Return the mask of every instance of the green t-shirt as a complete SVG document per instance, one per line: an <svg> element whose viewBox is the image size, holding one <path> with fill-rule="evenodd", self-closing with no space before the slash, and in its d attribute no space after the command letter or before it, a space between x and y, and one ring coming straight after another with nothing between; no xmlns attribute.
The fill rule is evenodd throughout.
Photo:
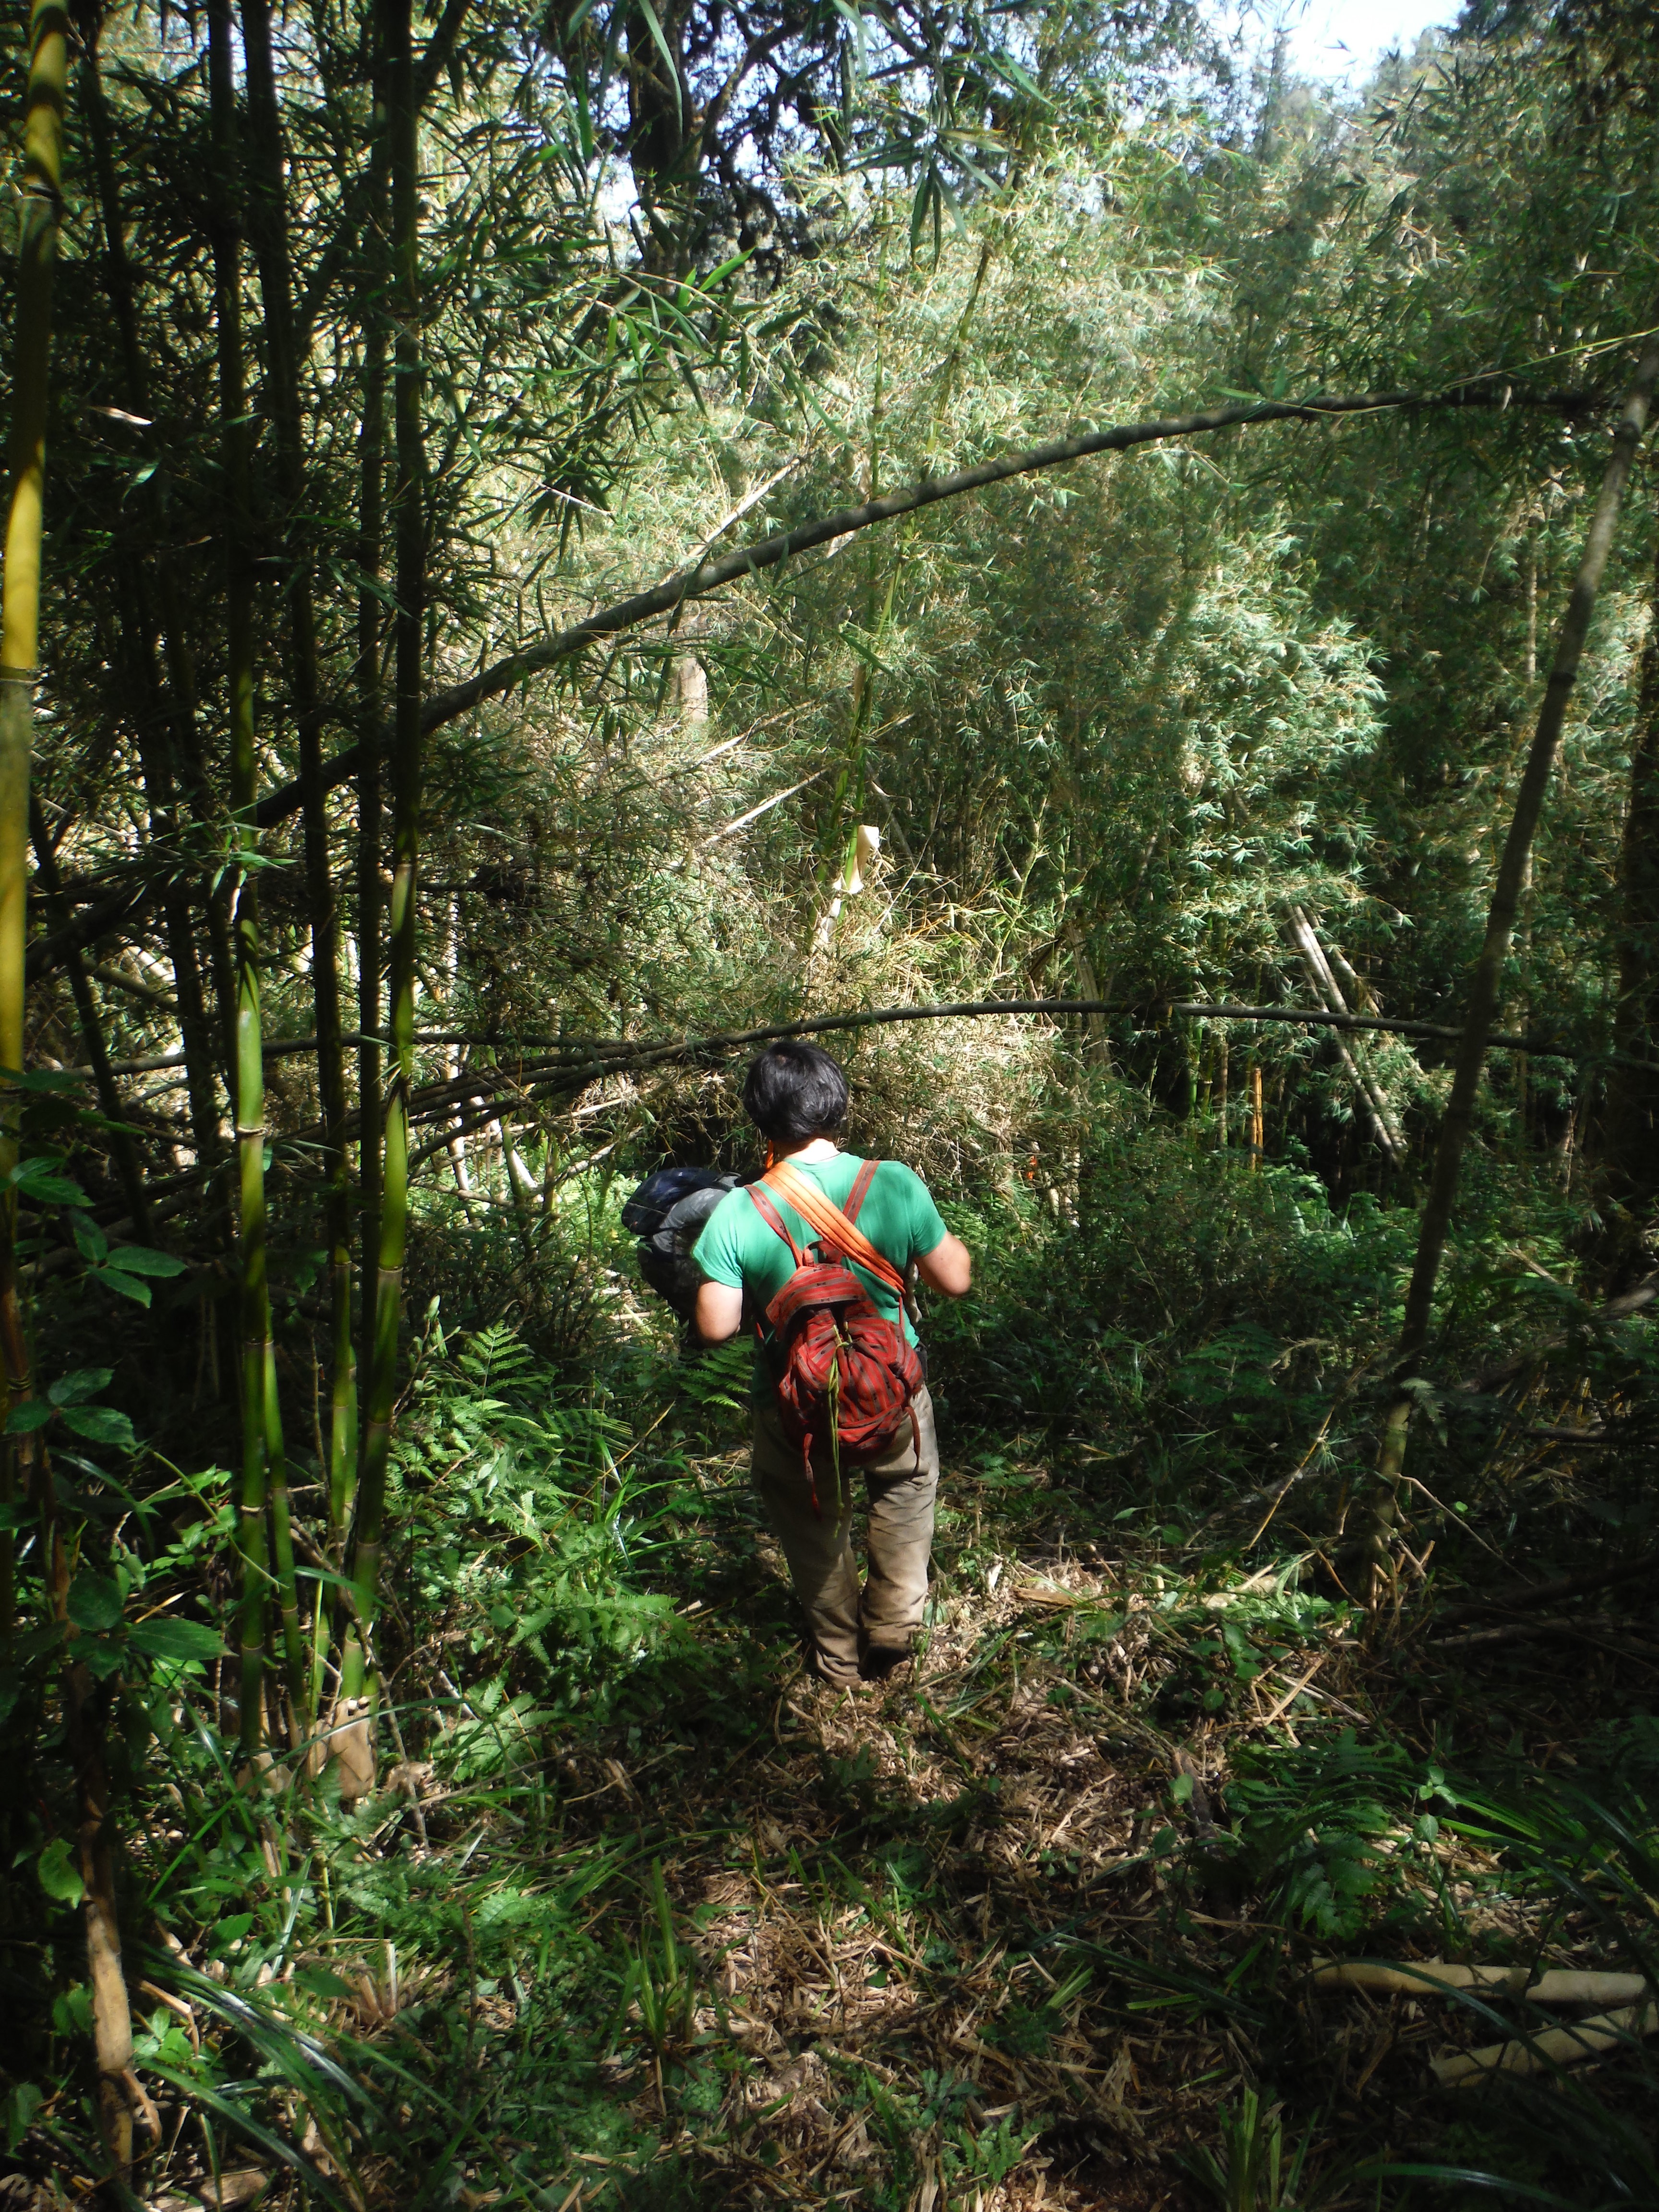
<svg viewBox="0 0 1659 2212"><path fill-rule="evenodd" d="M765 1220L744 1188L729 1192L711 1215L693 1252L705 1278L745 1292L746 1317L763 1317L763 1310L794 1273L795 1262L786 1243ZM880 1163L859 1211L857 1227L902 1274L912 1261L933 1250L948 1232L927 1187L915 1171L897 1161ZM790 1162L837 1206L845 1206L863 1161L853 1154L839 1152L828 1159ZM892 1291L854 1262L854 1269L878 1311L889 1320L901 1318L908 1341L915 1343L915 1333ZM782 1219L803 1249L813 1241L814 1232L775 1192L769 1192ZM762 1399L774 1389L774 1374L757 1342L752 1395Z"/></svg>

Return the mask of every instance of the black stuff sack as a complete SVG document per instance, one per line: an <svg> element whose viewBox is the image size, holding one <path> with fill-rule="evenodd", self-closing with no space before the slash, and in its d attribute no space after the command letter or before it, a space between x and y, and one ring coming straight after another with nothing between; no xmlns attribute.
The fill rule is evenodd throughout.
<svg viewBox="0 0 1659 2212"><path fill-rule="evenodd" d="M657 1170L634 1191L622 1209L622 1223L639 1238L636 1253L641 1279L684 1320L690 1322L702 1276L690 1255L708 1219L727 1193L749 1178L699 1167L673 1167Z"/></svg>

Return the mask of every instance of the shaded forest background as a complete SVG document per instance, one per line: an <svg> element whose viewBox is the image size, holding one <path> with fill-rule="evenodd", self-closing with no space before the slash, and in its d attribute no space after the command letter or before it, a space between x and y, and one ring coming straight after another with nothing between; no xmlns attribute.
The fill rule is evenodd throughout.
<svg viewBox="0 0 1659 2212"><path fill-rule="evenodd" d="M1479 6L1351 98L1296 81L1283 37L1253 57L1200 11L630 1L416 16L408 3L113 12L40 2L6 40L23 217L4 288L13 474L0 696L1 1348L9 1393L1 1535L5 2202L947 2206L1659 2202L1652 2118L1654 1211L1659 1184L1659 592L1652 459L1637 454L1519 892L1430 1326L1405 1304L1467 1006L1613 434L1659 309L1655 20L1640 5ZM638 1280L620 1202L661 1161L750 1164L737 1033L880 1009L1039 1000L1087 1008L862 1024L825 1035L854 1079L855 1148L909 1159L977 1255L975 1297L928 1322L951 1467L928 1634L913 1690L842 1712L804 1687L775 1562L742 1489L742 1358L690 1346ZM776 541L1007 453L1161 423L1127 449ZM1459 2052L1499 2039L1520 2077L1457 2091ZM43 436L46 524L36 589L29 504Z"/></svg>

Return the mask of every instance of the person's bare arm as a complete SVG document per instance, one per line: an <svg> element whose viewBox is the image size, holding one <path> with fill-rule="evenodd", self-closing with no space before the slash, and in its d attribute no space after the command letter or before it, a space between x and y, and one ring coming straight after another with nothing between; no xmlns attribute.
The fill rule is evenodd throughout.
<svg viewBox="0 0 1659 2212"><path fill-rule="evenodd" d="M695 1326L703 1342L710 1345L725 1341L736 1335L742 1323L743 1290L708 1279L697 1290L695 1309Z"/></svg>
<svg viewBox="0 0 1659 2212"><path fill-rule="evenodd" d="M948 1231L932 1250L917 1257L916 1267L922 1280L932 1288L952 1298L963 1297L971 1286L972 1258L963 1243Z"/></svg>

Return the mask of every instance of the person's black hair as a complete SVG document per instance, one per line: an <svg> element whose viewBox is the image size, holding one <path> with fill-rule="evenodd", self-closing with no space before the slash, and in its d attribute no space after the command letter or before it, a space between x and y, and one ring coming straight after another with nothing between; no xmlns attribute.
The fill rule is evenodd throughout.
<svg viewBox="0 0 1659 2212"><path fill-rule="evenodd" d="M839 1130L847 1117L849 1089L843 1071L833 1058L813 1044L799 1041L782 1041L769 1047L755 1060L748 1073L743 1093L743 1106L762 1134L775 1144L796 1145Z"/></svg>

